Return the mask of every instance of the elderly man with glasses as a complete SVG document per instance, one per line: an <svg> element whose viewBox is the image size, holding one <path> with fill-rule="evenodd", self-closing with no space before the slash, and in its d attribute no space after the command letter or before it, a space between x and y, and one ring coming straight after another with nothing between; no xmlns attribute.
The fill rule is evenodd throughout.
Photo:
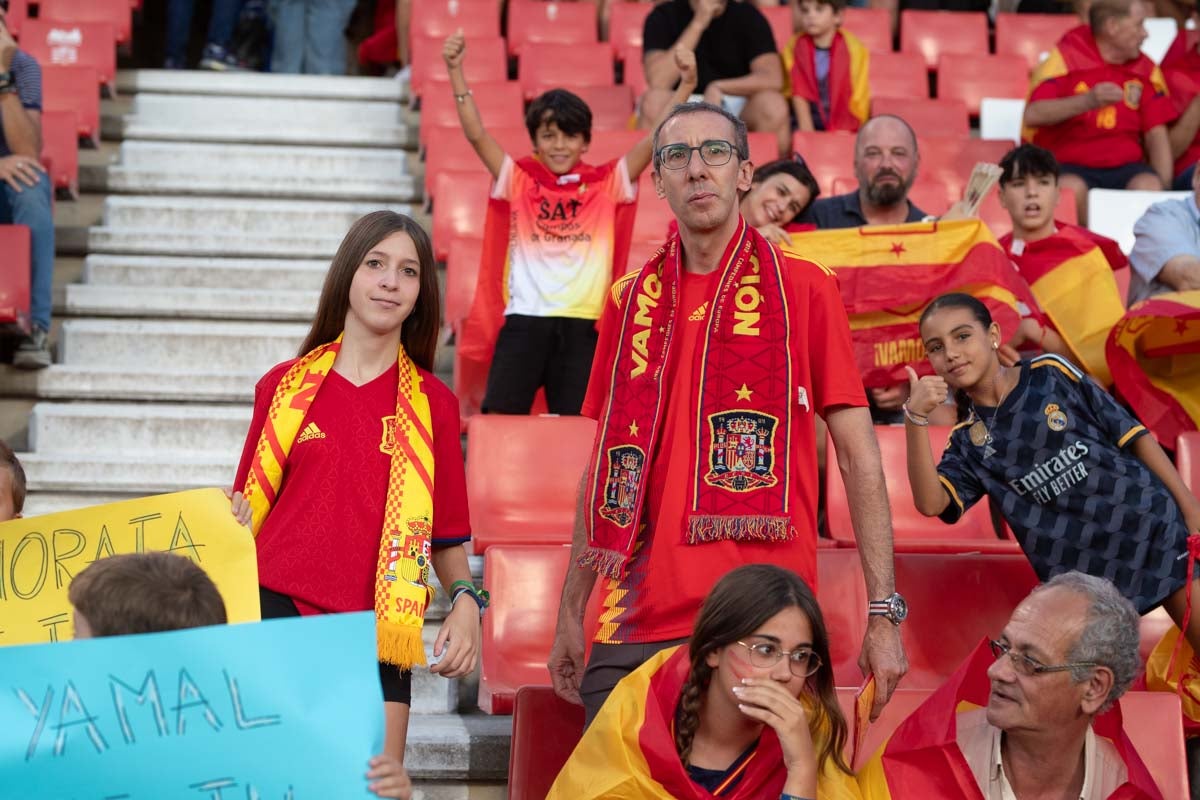
<svg viewBox="0 0 1200 800"><path fill-rule="evenodd" d="M599 420L591 463L582 478L572 556L577 567L568 570L549 667L558 694L585 705L590 721L616 683L657 651L685 641L702 599L723 574L742 564L765 562L791 569L816 586L817 485L815 414L827 420L846 482L872 610L859 664L879 682L877 713L907 668L898 628L907 611L894 586L891 523L879 456L835 276L816 262L782 255L739 214L739 197L752 183L745 123L720 107L691 102L673 109L655 132L653 171L656 192L667 200L677 220L677 231L645 266L614 284L599 324L599 341L582 413ZM585 671L583 616L598 573L601 611Z"/></svg>

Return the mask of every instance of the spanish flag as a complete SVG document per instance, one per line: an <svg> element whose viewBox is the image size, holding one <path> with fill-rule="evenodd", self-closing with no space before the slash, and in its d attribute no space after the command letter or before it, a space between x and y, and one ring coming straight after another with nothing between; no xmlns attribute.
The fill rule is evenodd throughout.
<svg viewBox="0 0 1200 800"><path fill-rule="evenodd" d="M869 52L857 37L848 31L840 30L835 34L830 50L830 63L828 79L830 109L827 117L822 107L816 71L815 55L816 49L810 36L797 34L783 53L785 72L789 77L792 96L806 100L815 105L824 131L856 131L869 116L870 98L868 81L869 67Z"/></svg>
<svg viewBox="0 0 1200 800"><path fill-rule="evenodd" d="M1001 245L1007 250L1030 289L1041 310L1069 347L1074 357L1097 382L1107 387L1112 383L1105 355L1105 348L1109 332L1126 312L1113 272L1129 264L1116 242L1077 226L1056 221L1057 233L1042 240L1024 243L1024 248L1019 254L1013 251L1011 233L1001 239Z"/></svg>
<svg viewBox="0 0 1200 800"><path fill-rule="evenodd" d="M1144 682L1144 688L1149 691L1162 691L1178 694L1181 702L1184 734L1188 738L1200 736L1200 661L1186 640L1181 638L1181 631L1179 627L1172 625L1153 649L1147 660L1144 675L1140 680Z"/></svg>
<svg viewBox="0 0 1200 800"><path fill-rule="evenodd" d="M864 800L927 800L931 798L955 798L982 800L983 795L967 762L957 743L957 724L961 714L986 707L991 688L986 670L996 661L985 639L958 670L899 726L888 740L859 771L857 776ZM1127 782L1110 795L1110 800L1162 800L1162 795L1124 730L1119 703L1109 711L1093 720L1094 733L1112 742L1127 769Z"/></svg>
<svg viewBox="0 0 1200 800"><path fill-rule="evenodd" d="M1107 343L1107 362L1117 390L1156 438L1168 448L1173 449L1180 433L1200 429L1200 290L1157 295L1132 307L1111 331Z"/></svg>
<svg viewBox="0 0 1200 800"><path fill-rule="evenodd" d="M919 317L927 304L942 293L965 292L983 301L1003 331L1014 332L1020 319L1019 302L1031 303L1029 291L986 225L976 218L952 221L839 229L793 234L791 247L782 248L784 253L822 263L837 272L845 309L848 315L859 371L866 387L884 387L907 381L905 366L911 366L921 374L931 374L918 328Z"/></svg>
<svg viewBox="0 0 1200 800"><path fill-rule="evenodd" d="M710 793L691 780L680 759L674 743L675 712L690 665L687 644L661 651L617 684L561 771L547 796L547 800L709 800L714 797L748 800L780 797L787 775L779 742L772 728L766 725L756 746L740 759L721 787ZM860 797L855 778L826 763L818 776L817 800L856 800ZM814 706L808 704L815 751L822 750L821 718L813 713Z"/></svg>

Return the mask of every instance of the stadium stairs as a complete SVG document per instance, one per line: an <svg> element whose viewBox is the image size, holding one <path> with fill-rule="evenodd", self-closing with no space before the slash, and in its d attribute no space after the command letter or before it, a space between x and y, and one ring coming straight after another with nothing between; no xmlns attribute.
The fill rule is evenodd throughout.
<svg viewBox="0 0 1200 800"><path fill-rule="evenodd" d="M412 214L430 227L421 210L422 177L416 151L416 117L406 110L404 85L390 79L137 71L118 74L118 98L104 101L101 147L81 152L81 199L58 202L54 341L58 342L54 366L36 373L0 367L0 435L19 444L29 483L28 516L151 494L231 483L249 423L254 384L269 367L294 355L310 321L328 263L353 219L381 207ZM406 763L426 800L503 798L512 717L482 715L476 705L477 677L452 682L417 670ZM440 594L426 630L429 649L447 606ZM449 383L452 352L439 355L439 376ZM481 574L481 559L472 558L473 572Z"/></svg>

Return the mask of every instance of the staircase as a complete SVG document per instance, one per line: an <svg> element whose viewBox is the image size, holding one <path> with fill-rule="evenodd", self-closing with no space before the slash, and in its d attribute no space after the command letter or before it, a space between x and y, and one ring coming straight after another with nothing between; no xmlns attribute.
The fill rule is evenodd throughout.
<svg viewBox="0 0 1200 800"><path fill-rule="evenodd" d="M416 153L416 122L403 105L405 85L390 79L144 71L118 75L119 100L105 102L102 150L83 155L81 202L58 204L58 283L78 277L55 290L56 364L36 374L0 368L0 390L10 417L31 403L23 462L29 480L28 516L150 494L231 484L249 423L254 384L269 367L294 355L307 329L329 261L352 221L383 207L421 218L421 175ZM484 716L475 709L476 680L447 681L419 670L415 677L406 764L426 799L503 798L512 718ZM446 610L443 598L430 610L429 647ZM449 383L449 354L442 354L440 376Z"/></svg>

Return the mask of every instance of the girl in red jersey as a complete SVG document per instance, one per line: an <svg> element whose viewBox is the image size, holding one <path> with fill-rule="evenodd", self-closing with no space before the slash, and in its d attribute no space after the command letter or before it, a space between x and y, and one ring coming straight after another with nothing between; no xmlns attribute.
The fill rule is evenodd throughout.
<svg viewBox="0 0 1200 800"><path fill-rule="evenodd" d="M412 218L379 210L353 224L332 260L313 323L297 359L275 366L257 384L254 413L235 483L234 510L256 535L263 618L332 612L375 611L386 724L384 757L402 760L406 738L413 666L426 663L421 635L424 613L434 592L427 583L430 565L453 596L450 610L435 641L433 672L448 678L469 674L475 667L480 642L480 610L487 601L472 585L465 548L469 530L457 400L431 373L439 322L439 294L430 238Z"/></svg>

